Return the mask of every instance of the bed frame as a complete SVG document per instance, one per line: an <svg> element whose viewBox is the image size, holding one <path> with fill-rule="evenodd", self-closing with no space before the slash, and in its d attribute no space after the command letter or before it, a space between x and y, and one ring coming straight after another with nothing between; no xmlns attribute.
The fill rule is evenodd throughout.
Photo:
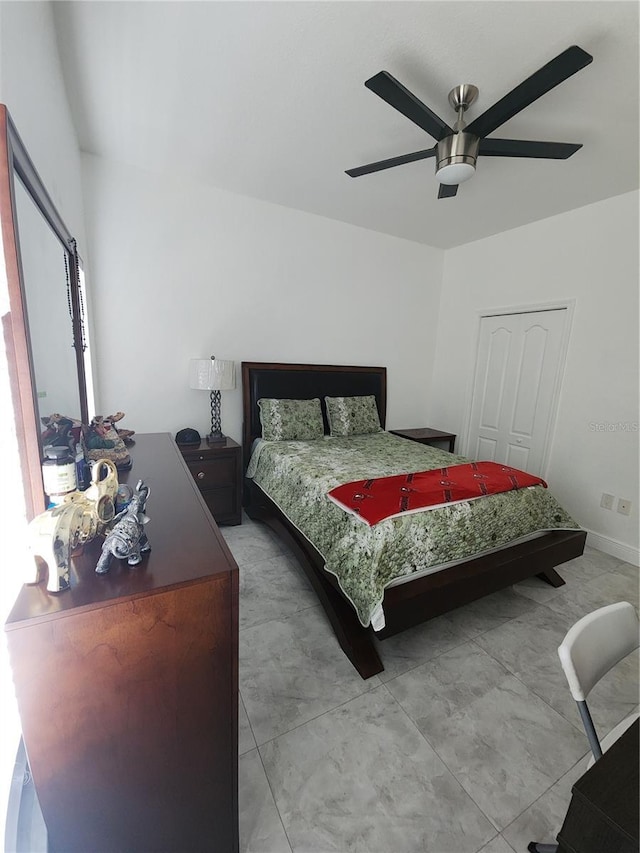
<svg viewBox="0 0 640 853"><path fill-rule="evenodd" d="M449 568L387 589L383 601L386 625L375 637L382 639L535 575L557 588L565 583L554 567L583 554L586 537L585 531L559 531L547 533L529 542L504 548L483 557L468 560ZM286 399L320 398L325 422L325 432L329 432L324 401L324 396L375 395L382 427L386 421L386 368L249 362L242 362L243 411L243 448L245 468L248 462L253 441L262 434L257 400L263 397ZM244 507L250 517L268 524L293 550L325 609L341 647L364 680L384 670L374 644L372 628L362 627L352 606L340 590L334 576L325 571L322 556L253 481L245 478Z"/></svg>

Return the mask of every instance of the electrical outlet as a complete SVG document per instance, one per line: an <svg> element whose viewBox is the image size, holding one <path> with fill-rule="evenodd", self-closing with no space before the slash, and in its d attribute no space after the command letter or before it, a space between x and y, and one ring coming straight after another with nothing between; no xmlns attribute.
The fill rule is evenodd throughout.
<svg viewBox="0 0 640 853"><path fill-rule="evenodd" d="M629 516L631 511L631 501L625 499L619 498L617 506L617 512L626 516Z"/></svg>
<svg viewBox="0 0 640 853"><path fill-rule="evenodd" d="M608 510L613 510L614 496L603 492L601 500L600 506Z"/></svg>

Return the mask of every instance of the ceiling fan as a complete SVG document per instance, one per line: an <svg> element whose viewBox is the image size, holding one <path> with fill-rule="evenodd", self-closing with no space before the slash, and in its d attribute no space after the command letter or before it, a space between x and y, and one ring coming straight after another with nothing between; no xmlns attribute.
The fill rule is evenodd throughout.
<svg viewBox="0 0 640 853"><path fill-rule="evenodd" d="M530 104L591 62L593 57L575 44L565 50L521 83L468 125L464 121L464 114L477 98L479 90L472 84L463 84L452 89L448 96L449 102L458 115L455 124L452 128L386 71L382 71L365 82L365 86L432 136L438 143L431 148L395 157L347 170L346 175L356 177L432 157L436 159L436 176L440 182L438 198L455 197L459 184L474 176L478 155L558 159L566 159L583 146L578 144L493 138L486 138L495 130Z"/></svg>

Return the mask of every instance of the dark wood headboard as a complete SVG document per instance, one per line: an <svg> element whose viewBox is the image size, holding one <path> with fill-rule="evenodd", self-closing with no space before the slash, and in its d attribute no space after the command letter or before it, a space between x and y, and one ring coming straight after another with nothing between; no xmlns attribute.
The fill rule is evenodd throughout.
<svg viewBox="0 0 640 853"><path fill-rule="evenodd" d="M321 402L326 434L328 430L324 396L346 396L375 395L381 425L384 429L386 418L386 368L382 367L248 362L242 362L243 416L243 450L245 467L248 463L252 442L261 435L261 425L257 401L262 398L295 399L310 399L318 397Z"/></svg>

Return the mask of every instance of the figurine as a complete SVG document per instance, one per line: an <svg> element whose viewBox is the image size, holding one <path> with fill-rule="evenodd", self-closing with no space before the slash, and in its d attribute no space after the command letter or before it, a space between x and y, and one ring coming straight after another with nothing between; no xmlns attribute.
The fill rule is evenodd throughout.
<svg viewBox="0 0 640 853"><path fill-rule="evenodd" d="M111 425L118 435L124 442L126 444L134 443L132 437L136 432L133 430L118 428L115 424L122 419L126 415L122 412L117 412L114 414L104 417L104 422Z"/></svg>
<svg viewBox="0 0 640 853"><path fill-rule="evenodd" d="M116 437L127 443L133 443L131 437L135 434L135 430L120 429L115 424L125 416L123 412L118 412L114 414L106 416L98 415L94 416L89 427L88 432L92 441L96 442L100 439L111 442L107 447L113 447L115 443L113 440L114 432ZM92 449L100 446L96 443L89 445Z"/></svg>
<svg viewBox="0 0 640 853"><path fill-rule="evenodd" d="M116 464L109 459L100 458L91 465L91 482L88 488L82 494L95 504L96 514L103 527L114 519L115 511L115 502L119 486L118 481L118 474Z"/></svg>
<svg viewBox="0 0 640 853"><path fill-rule="evenodd" d="M100 450L107 449L112 450L115 446L115 441L105 437L105 432L103 428L95 424L94 418L85 432L85 443L87 450Z"/></svg>
<svg viewBox="0 0 640 853"><path fill-rule="evenodd" d="M102 457L106 457L112 460L119 470L127 470L131 468L131 459L124 442L130 445L134 443L130 436L135 433L130 430L118 430L113 424L124 416L123 412L117 412L116 414L105 417L101 415L95 415L89 425L83 427L83 441L86 459L92 460Z"/></svg>
<svg viewBox="0 0 640 853"><path fill-rule="evenodd" d="M140 480L137 484L133 497L125 509L114 517L111 528L107 534L102 547L102 552L95 569L96 573L101 574L108 572L112 555L119 559L127 559L128 566L137 566L142 560L142 555L150 551L151 547L143 527L149 520L144 512L150 489Z"/></svg>
<svg viewBox="0 0 640 853"><path fill-rule="evenodd" d="M45 562L48 570L47 591L56 593L70 589L70 569L71 553L79 546L86 544L103 531L107 523L114 519L114 502L118 487L116 466L108 459L100 459L92 467L92 484L86 491L74 491L65 496L60 504L36 516L28 526L29 546L32 556ZM40 568L36 559L35 577L26 583L38 583L40 579Z"/></svg>
<svg viewBox="0 0 640 853"><path fill-rule="evenodd" d="M76 446L81 430L81 422L58 413L54 413L46 417L41 417L41 422L45 428L41 435L41 438L43 446L67 446L74 455Z"/></svg>
<svg viewBox="0 0 640 853"><path fill-rule="evenodd" d="M75 548L91 540L97 533L99 524L91 503L83 499L82 501L68 501L42 513L32 520L29 526L29 548L34 559L38 557L46 563L48 571L47 588L48 592L61 592L70 588L70 555ZM40 578L39 566L36 560L35 578L26 582L39 582Z"/></svg>

